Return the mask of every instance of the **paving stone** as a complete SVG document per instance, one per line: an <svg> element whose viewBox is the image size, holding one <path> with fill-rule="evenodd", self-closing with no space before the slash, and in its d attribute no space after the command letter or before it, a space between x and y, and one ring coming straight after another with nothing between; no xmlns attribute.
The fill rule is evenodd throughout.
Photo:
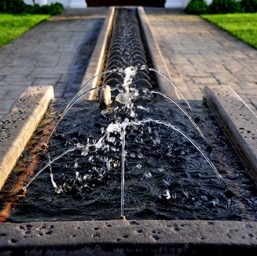
<svg viewBox="0 0 257 256"><path fill-rule="evenodd" d="M10 96L9 101L13 100L13 104L17 100L22 92L30 85L51 84L55 85L68 73L73 72L73 77L78 76L78 80L82 82L81 66L84 65L83 69L85 70L89 60L99 32L104 20L104 13L108 12L101 10L99 15L96 11L92 19L88 18L88 14L84 12L83 16L74 18L73 16L62 16L62 18L56 17L40 24L29 31L8 45L0 49L0 97ZM9 104L0 104L0 113L7 113ZM7 85L12 87L11 92L6 93L5 88ZM14 85L23 88L18 90L13 87ZM64 91L60 93L58 90L58 96L64 95ZM65 83L70 78L65 77ZM83 61L77 62L80 57ZM74 94L74 85L71 90ZM74 63L76 63L76 67L74 69Z"/></svg>
<svg viewBox="0 0 257 256"><path fill-rule="evenodd" d="M60 83L60 82L56 84L54 88L55 93L55 97L57 98L61 98L65 96L64 95L67 89L67 84L65 83ZM75 95L75 92L73 92L73 95Z"/></svg>
<svg viewBox="0 0 257 256"><path fill-rule="evenodd" d="M14 103L14 100L12 99L1 99L1 103L0 114L3 115L7 114L10 110Z"/></svg>
<svg viewBox="0 0 257 256"><path fill-rule="evenodd" d="M3 98L3 100L12 102L14 103L17 99L17 94L22 94L23 92L26 88L25 86L11 86L11 85L7 87L6 92Z"/></svg>
<svg viewBox="0 0 257 256"><path fill-rule="evenodd" d="M244 90L238 92L243 98L251 99L250 94L254 92L253 85L248 82L256 83L257 81L255 74L257 71L257 51L251 47L241 42L237 39L213 25L202 19L196 16L185 15L171 12L169 15L164 11L159 10L158 13L146 8L146 13L148 17L150 26L162 53L166 56L167 61L168 69L175 69L178 74L183 78L185 82L189 81L193 81L196 85L210 82L212 83L231 86L237 93L240 84L244 85ZM203 78L197 79L196 75L198 71L206 73L208 79L204 80ZM203 96L194 91L194 97L200 98Z"/></svg>
<svg viewBox="0 0 257 256"><path fill-rule="evenodd" d="M33 81L32 85L41 85L46 84L55 86L54 85L58 82L59 78L58 80L59 77L55 77L57 78L44 78L46 79L42 78L38 78Z"/></svg>

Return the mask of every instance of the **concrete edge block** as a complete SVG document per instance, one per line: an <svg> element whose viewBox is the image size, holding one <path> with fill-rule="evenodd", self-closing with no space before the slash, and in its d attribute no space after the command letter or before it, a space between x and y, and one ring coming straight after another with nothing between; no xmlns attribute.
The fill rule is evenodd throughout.
<svg viewBox="0 0 257 256"><path fill-rule="evenodd" d="M7 130L8 136L2 137L0 141L1 152L0 163L0 189L1 189L24 149L38 125L46 111L48 107L50 100L54 98L54 92L52 86L32 86L27 88L16 103L8 114L4 116L0 123L1 130Z"/></svg>
<svg viewBox="0 0 257 256"><path fill-rule="evenodd" d="M138 14L142 30L143 35L146 45L148 51L153 65L153 68L161 72L171 80L169 76L169 72L164 60L164 59L158 45L152 33L143 7L138 7ZM165 94L175 100L179 98L177 92L177 91L167 79L162 76L158 75L156 75L158 86L161 92Z"/></svg>
<svg viewBox="0 0 257 256"><path fill-rule="evenodd" d="M118 249L122 252L130 252L130 255L148 255L146 254L132 254L138 252L156 252L150 255L171 255L159 252L175 252L172 255L180 255L181 252L190 253L205 252L204 256L211 249L219 253L226 252L234 252L234 255L243 255L238 253L244 251L244 255L253 255L252 253L257 250L257 223L252 221L227 221L173 220L169 221L161 220L111 220L109 221L79 221L57 222L6 223L1 224L1 229L0 252L11 251L27 252L36 250L38 255L60 255L60 249L67 253L79 251L81 254L81 248L93 250L97 247L98 251L94 254L89 255L117 255L112 253ZM184 254L187 255L200 255L198 254ZM73 255L83 255L74 253ZM128 255L126 254L116 254L119 255Z"/></svg>
<svg viewBox="0 0 257 256"><path fill-rule="evenodd" d="M93 81L86 86L84 90L85 91L90 89L95 88L99 85L99 78L94 79L92 78L96 76L102 72L103 66L105 62L105 56L111 31L114 18L115 11L115 7L110 7L106 18L103 26L98 37L95 48L89 62L90 63L84 76L81 85L81 87L89 81L93 79ZM83 99L88 100L92 100L96 98L96 92L94 89L90 94L83 96Z"/></svg>
<svg viewBox="0 0 257 256"><path fill-rule="evenodd" d="M253 112L247 105L235 92L231 87L227 86L208 86L204 88L204 99L209 107L211 108L214 113L225 130L233 145L244 161L254 179L257 183L257 116Z"/></svg>

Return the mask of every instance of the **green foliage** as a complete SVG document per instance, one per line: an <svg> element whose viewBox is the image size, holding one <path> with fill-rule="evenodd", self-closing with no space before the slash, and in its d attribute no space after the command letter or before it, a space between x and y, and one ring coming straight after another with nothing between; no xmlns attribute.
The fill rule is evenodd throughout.
<svg viewBox="0 0 257 256"><path fill-rule="evenodd" d="M46 5L40 6L37 4L33 5L35 6L27 5L26 10L27 13L36 14L49 14L53 16L54 15L58 15L62 13L64 9L62 4L58 3L51 3L50 5Z"/></svg>
<svg viewBox="0 0 257 256"><path fill-rule="evenodd" d="M232 13L241 12L240 2L239 2L235 0L213 0L213 1L209 7L209 9L208 13L219 14Z"/></svg>
<svg viewBox="0 0 257 256"><path fill-rule="evenodd" d="M27 5L21 0L0 0L0 13L12 13L16 14L20 13L39 14L44 14L57 15L61 14L64 9L63 5L59 3L53 3L49 5L39 6L38 4L32 5Z"/></svg>
<svg viewBox="0 0 257 256"><path fill-rule="evenodd" d="M241 40L246 43L257 49L257 13L239 13L235 14L227 14L205 15L201 15L201 17L220 27Z"/></svg>
<svg viewBox="0 0 257 256"><path fill-rule="evenodd" d="M208 7L208 6L205 0L191 0L186 7L184 11L189 14L194 14L198 15L199 14L203 14L207 13Z"/></svg>
<svg viewBox="0 0 257 256"><path fill-rule="evenodd" d="M1 0L0 3L0 12L3 13L12 13L16 14L17 13L21 13L25 11L26 5L22 0Z"/></svg>
<svg viewBox="0 0 257 256"><path fill-rule="evenodd" d="M240 4L242 11L248 13L257 12L257 0L241 0Z"/></svg>
<svg viewBox="0 0 257 256"><path fill-rule="evenodd" d="M64 9L63 5L59 3L52 3L48 8L48 14L53 15L58 15L62 13Z"/></svg>

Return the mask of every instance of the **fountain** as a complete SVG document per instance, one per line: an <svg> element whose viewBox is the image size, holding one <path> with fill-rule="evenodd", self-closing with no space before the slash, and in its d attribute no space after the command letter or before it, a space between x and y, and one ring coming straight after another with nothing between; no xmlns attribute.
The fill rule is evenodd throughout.
<svg viewBox="0 0 257 256"><path fill-rule="evenodd" d="M104 61L105 70L94 77L74 98L69 105L64 107L62 103L57 103L55 108L62 111L49 135L48 151L34 176L25 183L19 197L23 197L25 191L27 195L17 201L16 213L10 217L10 221L19 222L17 230L22 238L8 240L11 244L20 248L28 245L28 237L33 236L32 240L43 250L45 245L50 242L47 235L54 239L60 236L51 253L59 253L66 235L66 251L73 251L79 255L80 249L70 249L75 245L80 243L83 252L101 254L117 246L122 253L131 251L163 253L200 252L221 242L226 250L234 251L234 247L224 246L224 244L236 237L244 247L249 243L244 241L240 232L233 230L235 224L245 232L249 232L255 228L256 187L253 181L241 171L245 168L239 157L235 154L223 131L215 121L211 111L198 102L187 102L173 83L169 83L167 91L173 91L167 95L157 90L163 89L161 79L169 80L167 76L157 68L148 68L154 64L143 54L145 46L138 38L141 33L137 19L137 10L129 8L116 10L117 19L124 15L126 19L114 22L113 34L117 37L109 39L109 56ZM215 230L221 231L225 228L230 230L228 235L209 234ZM100 94L100 109L98 101L78 101L83 98L95 99ZM37 244L37 236L43 238L43 245ZM90 237L82 235L82 231L90 230ZM209 103L211 93L206 89L206 98ZM148 248L144 244L153 242L156 246ZM131 48L122 46L131 39ZM128 20L132 21L132 30L129 32ZM187 248L186 243L193 244L196 248ZM121 217L124 221L108 221ZM131 245L139 238L139 245ZM80 222L80 220L99 220L88 222ZM111 232L111 239L104 235ZM6 228L10 228L11 223L6 223ZM119 58L120 54L130 58ZM8 231L0 236L7 237ZM174 95L183 99L178 101ZM39 221L33 224L26 224L34 221ZM46 119L51 119L51 113ZM94 246L100 244L100 249Z"/></svg>

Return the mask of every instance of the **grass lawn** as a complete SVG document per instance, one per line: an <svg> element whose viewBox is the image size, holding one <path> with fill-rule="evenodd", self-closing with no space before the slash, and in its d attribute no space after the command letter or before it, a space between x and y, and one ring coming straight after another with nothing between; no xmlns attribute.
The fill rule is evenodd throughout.
<svg viewBox="0 0 257 256"><path fill-rule="evenodd" d="M27 14L21 15L5 14L1 14L0 12L0 47L8 43L21 35L40 22L49 18L51 16L49 15L33 15Z"/></svg>
<svg viewBox="0 0 257 256"><path fill-rule="evenodd" d="M201 17L207 20L225 30L241 40L257 49L257 13L253 13L249 14L225 14L205 15L201 15Z"/></svg>

